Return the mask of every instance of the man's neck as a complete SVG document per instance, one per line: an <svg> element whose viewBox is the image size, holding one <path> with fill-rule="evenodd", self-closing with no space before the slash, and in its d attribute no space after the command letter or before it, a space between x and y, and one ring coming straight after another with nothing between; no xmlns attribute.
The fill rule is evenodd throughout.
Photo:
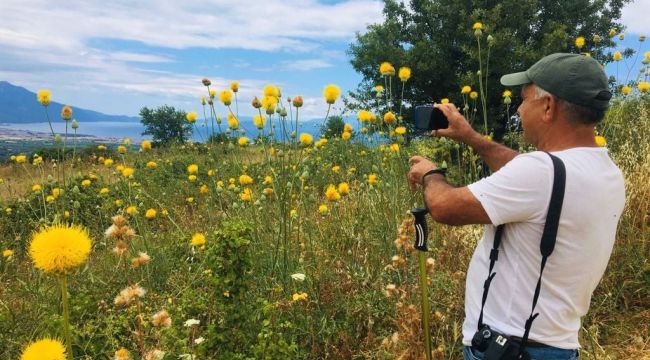
<svg viewBox="0 0 650 360"><path fill-rule="evenodd" d="M580 147L597 147L594 134L594 125L580 125L566 124L565 124L551 128L540 140L537 145L537 148L543 151L560 151Z"/></svg>

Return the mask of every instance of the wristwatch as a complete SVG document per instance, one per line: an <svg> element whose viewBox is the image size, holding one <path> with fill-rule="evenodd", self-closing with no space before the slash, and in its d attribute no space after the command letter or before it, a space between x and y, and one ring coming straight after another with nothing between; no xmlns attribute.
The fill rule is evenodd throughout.
<svg viewBox="0 0 650 360"><path fill-rule="evenodd" d="M425 179L428 175L435 174L441 174L444 176L446 176L446 171L448 171L444 168L437 168L427 171L422 177L422 185L424 185Z"/></svg>

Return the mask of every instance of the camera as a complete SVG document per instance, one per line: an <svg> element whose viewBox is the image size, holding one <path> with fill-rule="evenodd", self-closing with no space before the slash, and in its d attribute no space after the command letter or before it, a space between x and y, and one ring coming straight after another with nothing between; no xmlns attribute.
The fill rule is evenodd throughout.
<svg viewBox="0 0 650 360"><path fill-rule="evenodd" d="M441 110L436 108L431 105L421 105L415 107L414 120L414 124L416 129L423 130L431 130L446 129L448 126L448 121L446 117Z"/></svg>
<svg viewBox="0 0 650 360"><path fill-rule="evenodd" d="M507 336L491 329L488 325L483 325L474 335L472 339L472 347L477 350L484 353L484 359L489 360L505 360L526 359L530 359L529 355L524 351L520 358L519 343Z"/></svg>

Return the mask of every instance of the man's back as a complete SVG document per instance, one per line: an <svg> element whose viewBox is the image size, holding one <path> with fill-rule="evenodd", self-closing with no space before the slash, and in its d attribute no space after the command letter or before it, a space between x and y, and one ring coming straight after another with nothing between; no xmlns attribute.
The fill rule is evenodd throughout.
<svg viewBox="0 0 650 360"><path fill-rule="evenodd" d="M564 162L566 169L566 190L555 250L548 260L542 280L541 294L536 310L540 315L533 324L530 338L558 348L574 349L579 346L577 335L580 325L580 319L588 310L591 295L605 270L614 243L616 227L624 205L624 184L621 172L613 163L604 148L582 147L552 153ZM484 322L500 332L522 337L525 321L530 313L534 290L541 266L540 242L549 202L553 178L553 167L549 156L541 151L518 156L493 175L468 187L484 208L493 224L506 224L500 254L494 270L497 274L491 286L485 308ZM477 320L480 309L483 284L488 274L489 254L493 243L495 226L488 225L483 238L475 250L467 275L465 311L467 315L463 330L465 345L471 345L471 338L477 329Z"/></svg>

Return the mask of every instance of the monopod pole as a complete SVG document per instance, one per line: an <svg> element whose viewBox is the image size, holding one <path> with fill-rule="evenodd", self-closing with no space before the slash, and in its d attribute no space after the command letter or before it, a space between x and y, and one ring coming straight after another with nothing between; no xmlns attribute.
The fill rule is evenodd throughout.
<svg viewBox="0 0 650 360"><path fill-rule="evenodd" d="M428 250L426 242L428 235L428 229L426 219L425 217L428 212L427 208L414 208L411 211L415 219L416 240L414 246L418 253L419 263L419 275L421 294L422 317L423 321L423 329L425 338L426 358L427 360L431 360L431 343L429 321L428 283L427 281L426 262L426 258Z"/></svg>

